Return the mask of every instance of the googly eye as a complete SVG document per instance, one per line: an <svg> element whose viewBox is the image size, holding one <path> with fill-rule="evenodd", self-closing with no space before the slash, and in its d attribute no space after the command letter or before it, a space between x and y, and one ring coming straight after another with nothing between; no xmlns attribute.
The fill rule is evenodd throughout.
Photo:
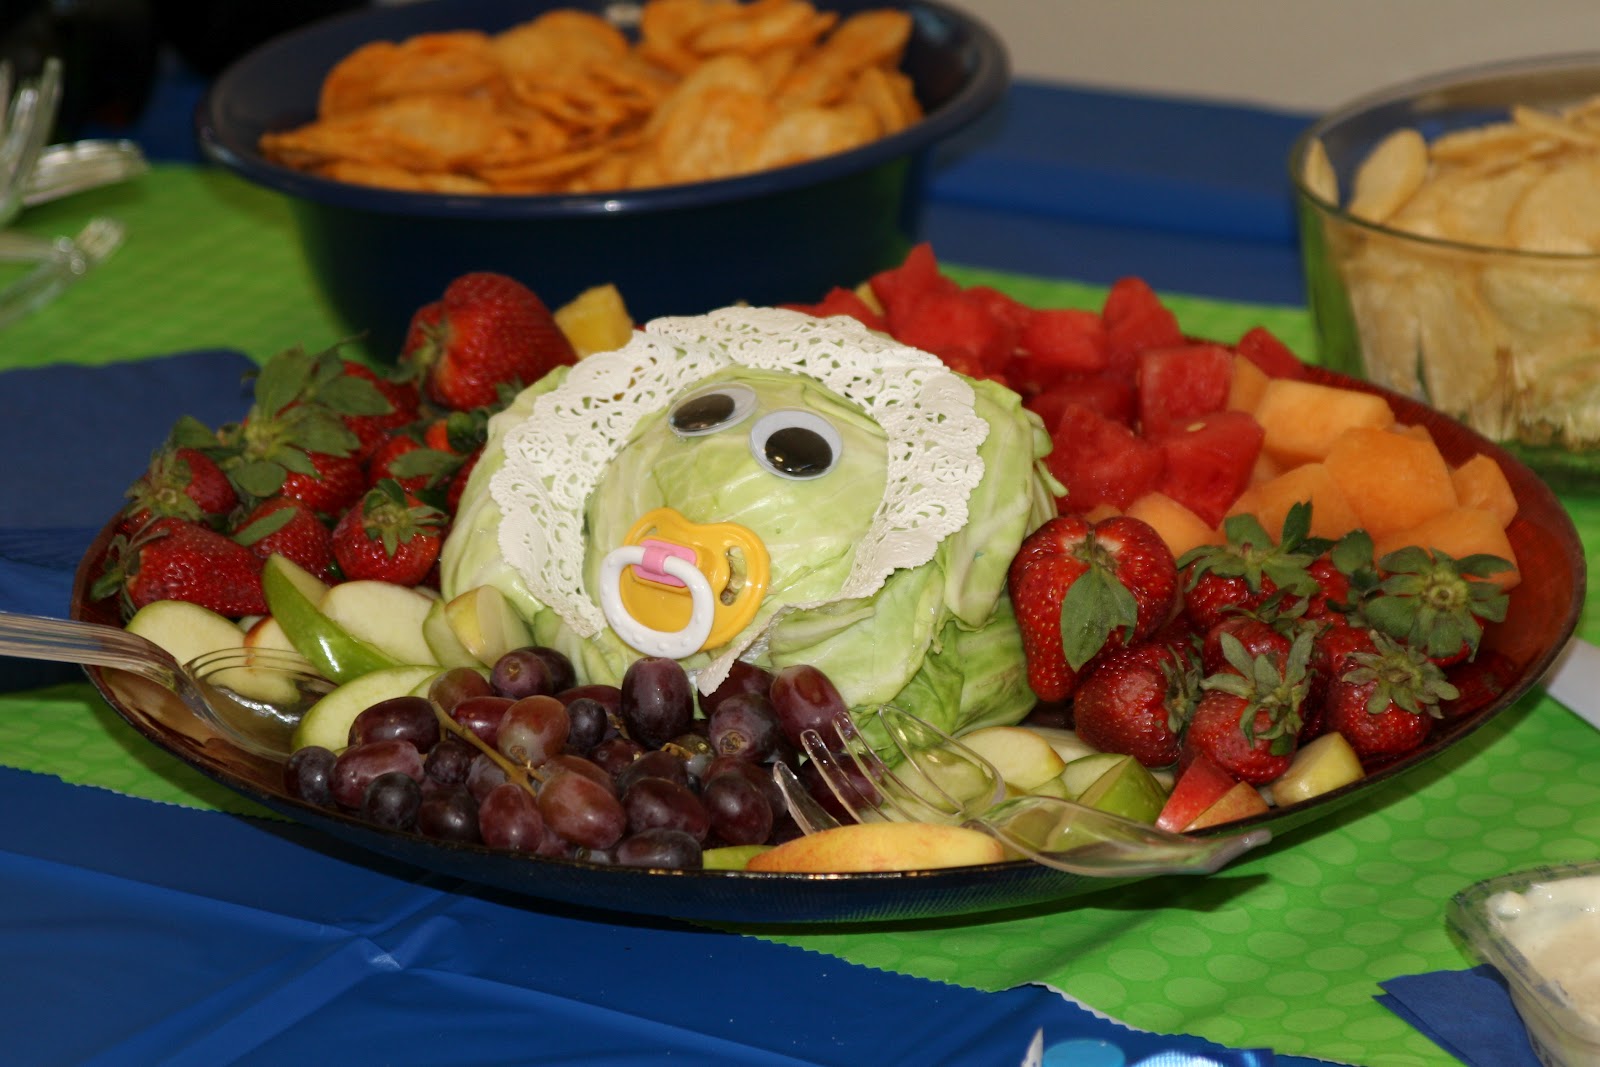
<svg viewBox="0 0 1600 1067"><path fill-rule="evenodd" d="M757 397L754 389L733 383L708 389L690 396L676 403L669 414L668 421L673 431L680 436L691 437L709 434L741 422L756 409Z"/></svg>
<svg viewBox="0 0 1600 1067"><path fill-rule="evenodd" d="M800 480L817 478L829 472L837 464L842 448L842 438L835 427L819 415L799 409L784 409L762 416L751 429L749 438L752 454L763 467L781 477Z"/></svg>

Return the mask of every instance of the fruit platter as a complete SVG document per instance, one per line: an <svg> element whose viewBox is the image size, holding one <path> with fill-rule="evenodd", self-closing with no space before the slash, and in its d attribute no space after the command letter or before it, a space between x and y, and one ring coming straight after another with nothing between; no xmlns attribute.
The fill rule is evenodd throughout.
<svg viewBox="0 0 1600 1067"><path fill-rule="evenodd" d="M181 421L78 568L72 617L140 632L182 664L213 650L293 650L329 684L270 744L218 730L167 689L118 669L86 668L112 707L146 738L247 798L362 849L467 881L574 906L735 924L914 920L1061 902L1145 875L1091 876L1027 858L967 825L890 819L873 855L851 835L804 825L772 779L781 764L838 823L852 822L850 801L818 771L817 734L868 735L863 709L892 704L979 752L1011 798L1041 796L1189 837L1262 839L1289 848L1297 831L1357 801L1403 795L1408 775L1514 704L1537 683L1575 629L1585 588L1584 555L1567 513L1539 478L1484 437L1408 398L1301 362L1262 329L1228 345L1186 338L1155 294L1135 278L1113 285L1102 310L1027 308L998 291L954 284L923 245L901 265L809 304L632 323L619 292L601 285L552 313L510 278L469 274L416 314L395 369L295 350L267 362L242 421L219 429Z"/></svg>

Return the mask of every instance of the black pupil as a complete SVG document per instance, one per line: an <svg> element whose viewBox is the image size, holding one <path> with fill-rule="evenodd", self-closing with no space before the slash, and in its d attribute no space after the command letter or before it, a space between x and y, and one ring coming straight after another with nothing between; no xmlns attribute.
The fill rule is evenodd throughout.
<svg viewBox="0 0 1600 1067"><path fill-rule="evenodd" d="M672 426L679 432L694 432L708 429L724 423L734 414L735 400L726 393L709 393L688 399L675 408L671 417Z"/></svg>
<svg viewBox="0 0 1600 1067"><path fill-rule="evenodd" d="M821 434L809 429L791 426L777 430L767 437L764 446L765 455L774 469L792 476L816 475L828 471L833 459L832 452L828 442Z"/></svg>

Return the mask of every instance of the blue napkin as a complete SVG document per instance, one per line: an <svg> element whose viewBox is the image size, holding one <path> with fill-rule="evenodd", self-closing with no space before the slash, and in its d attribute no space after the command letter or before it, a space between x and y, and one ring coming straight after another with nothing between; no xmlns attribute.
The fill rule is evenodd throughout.
<svg viewBox="0 0 1600 1067"><path fill-rule="evenodd" d="M1386 993L1375 998L1468 1067L1541 1067L1502 977L1493 966L1483 965L1468 970L1435 972L1395 978L1380 984Z"/></svg>
<svg viewBox="0 0 1600 1067"><path fill-rule="evenodd" d="M237 350L205 350L101 367L61 366L7 370L0 373L0 492L0 610L58 617L67 616L75 569L94 537L121 507L126 489L139 477L179 416L191 415L212 427L241 418L249 405L247 375L255 363ZM0 657L0 691L30 688L73 675L75 668Z"/></svg>

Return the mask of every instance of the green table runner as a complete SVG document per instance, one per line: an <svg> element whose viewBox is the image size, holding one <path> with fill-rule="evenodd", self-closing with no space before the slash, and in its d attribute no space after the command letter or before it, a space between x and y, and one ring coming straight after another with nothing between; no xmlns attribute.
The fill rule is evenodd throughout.
<svg viewBox="0 0 1600 1067"><path fill-rule="evenodd" d="M1165 878L1045 908L894 928L748 932L870 966L988 990L1043 982L1136 1027L1383 1067L1453 1063L1452 1059L1372 999L1387 977L1472 964L1445 932L1442 910L1449 895L1479 878L1535 864L1600 857L1600 735L1537 692L1400 784L1204 879ZM66 362L97 364L195 348L232 347L260 359L293 344L322 345L340 336L331 314L314 294L282 201L219 173L163 166L142 181L28 213L24 227L38 233L71 232L91 213L111 213L129 224L130 238L117 256L50 307L0 335L0 367ZM157 801L271 817L140 739L84 683L6 697L0 718L0 763ZM1266 325L1302 353L1311 350L1310 326L1302 309L1258 307L1172 296L1168 299L1187 332L1231 341L1253 325ZM953 269L963 283L989 283L1035 305L1098 307L1104 290L1079 284ZM1567 498L1592 554L1600 528L1600 500ZM1581 625L1586 637L1600 638L1593 605Z"/></svg>

